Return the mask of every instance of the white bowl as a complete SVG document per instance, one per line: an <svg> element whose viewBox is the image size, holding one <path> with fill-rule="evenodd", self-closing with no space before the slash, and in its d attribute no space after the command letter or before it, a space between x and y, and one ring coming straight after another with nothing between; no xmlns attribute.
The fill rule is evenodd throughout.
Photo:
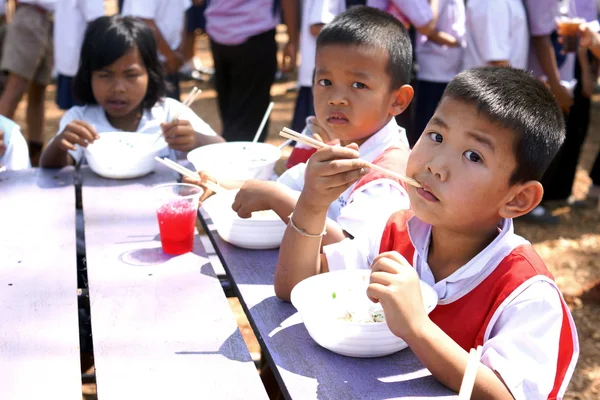
<svg viewBox="0 0 600 400"><path fill-rule="evenodd" d="M250 179L269 180L273 174L275 164L281 158L281 150L277 147L273 145L265 143L239 142L227 142L208 145L197 148L188 153L187 158L194 166L197 171L203 171L208 172L216 176L220 180L245 180Z"/></svg>
<svg viewBox="0 0 600 400"><path fill-rule="evenodd" d="M370 270L344 270L320 274L307 278L296 285L291 293L291 302L299 312L310 335L317 344L334 352L345 356L366 358L384 356L394 353L407 347L407 343L392 333L385 322L349 322L339 319L340 310L347 309L347 304L336 303L336 300L344 301L339 295L334 298L333 293L346 293L345 301L352 297L354 304L371 301L365 296L369 280ZM421 281L421 290L425 309L427 313L431 312L437 304L438 298L437 294L433 288Z"/></svg>
<svg viewBox="0 0 600 400"><path fill-rule="evenodd" d="M113 179L128 179L143 176L153 171L156 164L154 157L159 155L166 146L166 142L163 139L156 141L156 135L133 132L106 132L99 134L100 138L85 148L85 157L91 169L100 176Z"/></svg>
<svg viewBox="0 0 600 400"><path fill-rule="evenodd" d="M255 212L250 219L243 219L238 216L236 212L232 210L232 205L236 194L239 190L233 190L223 193L216 194L205 200L202 206L210 216L220 237L227 242L239 247L250 249L268 249L279 248L287 225L281 220L277 214L272 211Z"/></svg>

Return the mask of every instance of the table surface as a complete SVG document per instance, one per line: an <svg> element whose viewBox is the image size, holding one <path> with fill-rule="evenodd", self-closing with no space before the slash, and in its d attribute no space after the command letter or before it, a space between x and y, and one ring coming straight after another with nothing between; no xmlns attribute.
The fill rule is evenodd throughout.
<svg viewBox="0 0 600 400"><path fill-rule="evenodd" d="M140 179L118 181L101 178L84 167L81 171L87 265L98 398L111 400L136 398L153 399L186 398L192 394L194 398L261 399L267 395L224 294L197 235L193 252L178 256L168 256L162 252L151 189L153 185L176 181L175 174L158 166L156 172Z"/></svg>
<svg viewBox="0 0 600 400"><path fill-rule="evenodd" d="M258 339L285 397L296 399L312 398L327 399L444 398L455 398L456 394L438 382L408 348L387 357L364 359L341 356L321 347L314 342L303 325L300 316L292 305L276 298L273 285L278 250L249 250L236 247L222 240L216 232L208 215L200 209L200 217L220 259L232 282Z"/></svg>
<svg viewBox="0 0 600 400"><path fill-rule="evenodd" d="M21 171L7 171L0 174L0 220L2 224L0 231L0 303L2 307L0 314L0 399L23 400L40 399L81 399L81 380L79 346L75 238L75 193L72 167L60 171L32 169Z"/></svg>

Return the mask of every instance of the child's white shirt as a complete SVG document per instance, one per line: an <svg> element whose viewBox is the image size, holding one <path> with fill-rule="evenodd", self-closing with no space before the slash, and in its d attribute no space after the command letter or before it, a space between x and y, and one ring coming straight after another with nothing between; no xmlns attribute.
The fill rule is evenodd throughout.
<svg viewBox="0 0 600 400"><path fill-rule="evenodd" d="M466 45L463 68L468 69L486 65L490 62L507 60L512 67L523 69L527 69L529 50L529 33L526 10L522 0L498 0L494 1L480 0L470 0L467 4L467 16Z"/></svg>
<svg viewBox="0 0 600 400"><path fill-rule="evenodd" d="M556 372L559 339L562 325L562 300L555 286L545 280L539 280L518 293L505 307L484 340L481 362L499 373L515 398L519 400L547 398L552 388ZM501 222L499 235L484 250L462 267L445 279L436 282L427 261L428 250L431 238L431 226L414 217L408 221L408 231L415 250L414 266L421 280L432 286L438 295L440 304L449 303L468 293L484 280L515 247L530 243L514 233L512 220L506 219ZM374 259L378 255L383 231L381 227L372 226L360 236L323 247L330 271L345 269L369 269ZM535 339L523 341L523 337Z"/></svg>
<svg viewBox="0 0 600 400"><path fill-rule="evenodd" d="M9 170L17 170L26 169L31 167L27 142L23 136L18 125L12 121L0 115L0 129L4 131L4 138L6 149L4 155L0 157L0 167L5 167Z"/></svg>
<svg viewBox="0 0 600 400"><path fill-rule="evenodd" d="M355 183L343 193L330 206L328 210L328 218L338 223L343 230L355 237L367 225L374 225L383 228L389 216L397 210L409 208L408 196L404 188L395 181L388 179L379 179L363 186L354 192ZM372 162L387 149L391 147L409 148L405 130L392 118L382 129L372 136L359 147L359 153L361 158L367 161ZM278 182L289 188L297 195L303 190L305 179L306 163L301 163L291 168L279 177Z"/></svg>
<svg viewBox="0 0 600 400"><path fill-rule="evenodd" d="M54 59L56 71L60 74L65 76L72 77L76 75L79 65L81 46L83 42L84 36L88 23L104 15L105 15L104 0L60 0L56 5L54 17Z"/></svg>
<svg viewBox="0 0 600 400"><path fill-rule="evenodd" d="M176 50L180 46L184 28L186 10L192 6L191 0L125 0L123 6L122 15L128 15L141 18L154 20L162 35L172 50ZM161 54L160 59L165 59Z"/></svg>
<svg viewBox="0 0 600 400"><path fill-rule="evenodd" d="M189 121L194 131L204 135L211 136L217 135L215 131L188 107L176 100L169 98L164 98L158 102L149 110L144 111L136 132L140 133L155 134L162 132L160 124L169 121L183 108L183 112L181 112L178 119ZM106 116L104 109L98 105L88 105L86 106L75 106L68 110L60 120L57 136L61 134L67 125L74 120L82 120L93 126L97 133L119 131L111 125ZM77 163L83 155L83 150L80 146L76 145L76 150L68 151Z"/></svg>

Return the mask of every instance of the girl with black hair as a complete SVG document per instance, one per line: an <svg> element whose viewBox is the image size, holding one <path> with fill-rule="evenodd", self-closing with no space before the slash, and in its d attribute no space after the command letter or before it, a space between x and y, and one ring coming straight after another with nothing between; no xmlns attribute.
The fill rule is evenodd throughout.
<svg viewBox="0 0 600 400"><path fill-rule="evenodd" d="M100 138L98 133L113 131L130 131L152 134L162 131L166 142L171 150L187 152L199 146L224 141L208 125L191 110L175 99L164 98L165 88L163 71L157 56L156 42L150 29L142 22L133 18L117 16L101 17L91 23L87 29L82 47L79 68L74 80L74 95L84 105L72 107L61 119L57 136L52 140L42 155L41 166L55 168L71 164L80 160L83 155L83 148ZM171 121L176 114L180 114L177 120Z"/></svg>

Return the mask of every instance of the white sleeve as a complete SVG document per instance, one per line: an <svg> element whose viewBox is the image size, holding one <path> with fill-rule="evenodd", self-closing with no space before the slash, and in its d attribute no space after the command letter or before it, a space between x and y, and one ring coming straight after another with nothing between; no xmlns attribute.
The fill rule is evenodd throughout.
<svg viewBox="0 0 600 400"><path fill-rule="evenodd" d="M31 167L27 142L21 133L19 127L16 125L11 134L9 143L7 145L6 152L2 158L2 162L7 169L14 170L18 170L27 169Z"/></svg>
<svg viewBox="0 0 600 400"><path fill-rule="evenodd" d="M556 0L523 0L527 11L529 26L531 36L541 36L550 35L556 27L555 18L560 15L559 12L559 2Z"/></svg>
<svg viewBox="0 0 600 400"><path fill-rule="evenodd" d="M354 237L354 239L346 238L340 242L329 245L323 247L323 253L326 257L329 270L331 271L349 269L369 269L374 259L379 253L379 248L384 226L380 231L376 225L363 230L361 235Z"/></svg>
<svg viewBox="0 0 600 400"><path fill-rule="evenodd" d="M75 120L82 120L84 107L79 106L75 106L71 108L64 114L59 123L59 128L56 135L50 140L50 142L54 140L57 136L61 134L67 125L71 122ZM76 163L83 157L83 149L79 145L75 145L75 150L69 150L68 152ZM93 123L90 124L93 126Z"/></svg>
<svg viewBox="0 0 600 400"><path fill-rule="evenodd" d="M516 400L535 399L546 399L553 388L557 366L560 333L563 320L561 299L557 289L551 283L542 280L532 284L510 301L491 328L490 338L484 343L481 362L500 375Z"/></svg>
<svg viewBox="0 0 600 400"><path fill-rule="evenodd" d="M394 4L406 17L414 26L418 28L427 25L433 18L433 12L428 0L391 0Z"/></svg>
<svg viewBox="0 0 600 400"><path fill-rule="evenodd" d="M326 24L330 22L339 14L344 11L341 6L343 2L338 0L315 0L310 11L308 19L308 25L319 24Z"/></svg>
<svg viewBox="0 0 600 400"><path fill-rule="evenodd" d="M282 174L277 180L277 182L295 191L302 191L304 184L304 178L306 167L306 163L300 163L289 169Z"/></svg>
<svg viewBox="0 0 600 400"><path fill-rule="evenodd" d="M347 205L340 210L340 214L337 221L343 230L354 236L365 230L368 225L372 231L382 232L390 216L396 211L410 208L410 201L407 192L401 185L394 181L389 179L378 179L362 187L351 194Z"/></svg>
<svg viewBox="0 0 600 400"><path fill-rule="evenodd" d="M159 0L125 0L123 5L122 14L123 15L155 20L157 17L157 9Z"/></svg>
<svg viewBox="0 0 600 400"><path fill-rule="evenodd" d="M167 113L167 120L171 121L175 115L179 114L178 119L189 121L194 131L207 136L216 136L217 134L214 130L191 109L175 99L167 98L163 100L168 108Z"/></svg>
<svg viewBox="0 0 600 400"><path fill-rule="evenodd" d="M84 0L83 5L83 13L85 17L86 22L90 22L100 17L105 15L104 0Z"/></svg>
<svg viewBox="0 0 600 400"><path fill-rule="evenodd" d="M480 4L477 12L470 16L470 26L473 31L472 37L479 52L485 62L510 60L510 52L514 45L511 41L510 35L511 19L509 5L503 1L487 1Z"/></svg>

